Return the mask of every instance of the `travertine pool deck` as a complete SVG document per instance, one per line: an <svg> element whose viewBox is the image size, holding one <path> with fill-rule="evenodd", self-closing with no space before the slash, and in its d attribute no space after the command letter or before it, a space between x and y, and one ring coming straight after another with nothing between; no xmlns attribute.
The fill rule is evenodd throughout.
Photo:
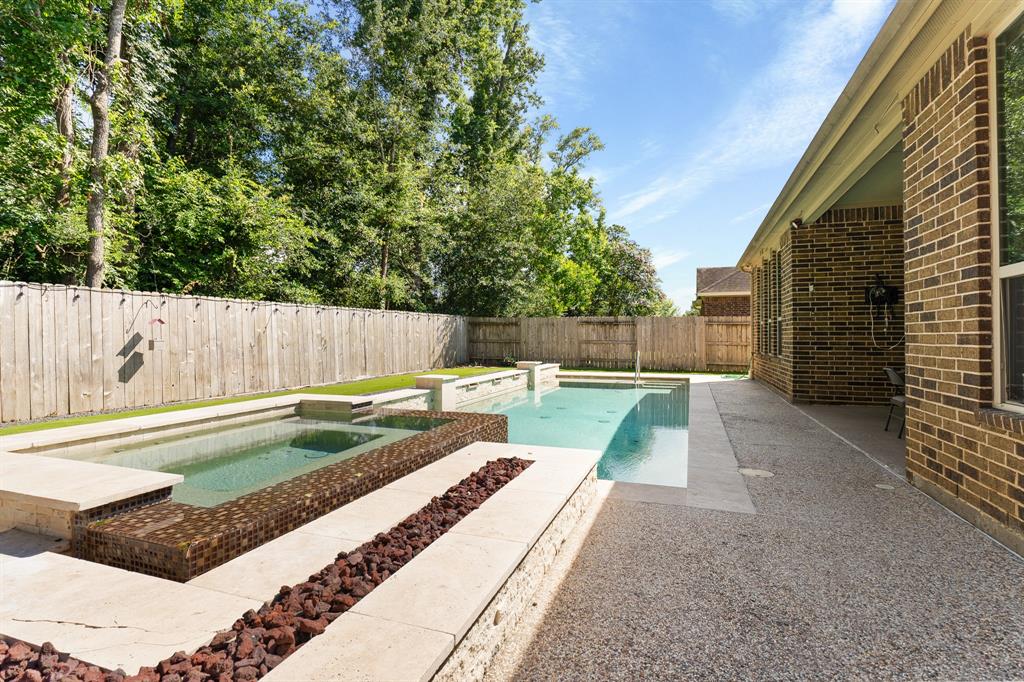
<svg viewBox="0 0 1024 682"><path fill-rule="evenodd" d="M567 542L529 617L519 626L487 675L493 680L777 679L1024 679L1024 564L1019 558L908 485L759 384L748 380L709 384L739 466L773 471L775 477L746 479L756 514L742 513L608 496Z"/></svg>
<svg viewBox="0 0 1024 682"><path fill-rule="evenodd" d="M179 650L191 651L206 643L217 631L227 627L246 610L260 607L262 601L191 586L74 558L50 551L42 537L16 530L0 533L0 633L36 644L51 641L60 649L88 662L111 669L121 668L134 672L142 665L151 665Z"/></svg>
<svg viewBox="0 0 1024 682"><path fill-rule="evenodd" d="M514 456L532 460L533 465L501 489L326 630L272 673L274 680L352 679L429 679L454 649L583 483L592 479L600 453L596 451L476 442L184 584L77 559L54 552L49 539L15 530L0 533L0 633L37 644L50 640L59 649L94 664L134 672L140 665L151 665L179 650L192 652L250 608L256 609L283 585L299 583L334 560L338 552L350 550L397 523L489 461Z"/></svg>

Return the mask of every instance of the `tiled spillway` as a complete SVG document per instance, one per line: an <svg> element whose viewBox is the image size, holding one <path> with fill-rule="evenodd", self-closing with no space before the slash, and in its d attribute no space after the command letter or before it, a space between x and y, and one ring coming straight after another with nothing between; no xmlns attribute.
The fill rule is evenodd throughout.
<svg viewBox="0 0 1024 682"><path fill-rule="evenodd" d="M592 497L597 451L476 442L183 584L117 569L19 545L15 534L0 534L0 633L38 644L50 640L60 650L102 666L132 672L181 650L192 652L247 610L272 597L281 585L299 583L335 558L396 524L491 459L514 456L535 462L469 515L268 675L268 680L387 679L428 679L440 670L443 675L462 677L479 668L481 653L494 648L500 621L509 624L511 605L527 585L539 580L551 555ZM501 618L484 611L501 607ZM474 643L460 651L462 640Z"/></svg>

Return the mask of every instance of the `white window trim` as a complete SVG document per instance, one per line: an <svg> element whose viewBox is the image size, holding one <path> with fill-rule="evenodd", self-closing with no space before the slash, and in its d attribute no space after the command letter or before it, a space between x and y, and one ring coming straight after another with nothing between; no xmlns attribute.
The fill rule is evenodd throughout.
<svg viewBox="0 0 1024 682"><path fill-rule="evenodd" d="M1002 281L1007 278L1024 274L1024 262L1005 266L1000 265L1001 236L1000 231L1000 211L1001 180L999 166L998 111L999 107L997 49L998 38L1020 17L1019 13L1008 18L990 32L987 45L989 86L990 182L991 201L992 297L992 347L993 407L1011 412L1024 413L1024 404L1008 402L1005 398L1005 389L1003 382L1002 303L1001 299Z"/></svg>

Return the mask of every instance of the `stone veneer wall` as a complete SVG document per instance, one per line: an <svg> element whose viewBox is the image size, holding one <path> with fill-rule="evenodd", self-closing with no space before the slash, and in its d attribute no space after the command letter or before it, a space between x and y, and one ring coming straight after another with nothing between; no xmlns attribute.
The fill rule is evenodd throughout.
<svg viewBox="0 0 1024 682"><path fill-rule="evenodd" d="M903 121L907 310L907 476L913 483L1019 551L1024 551L1024 417L991 409L993 397L991 239L992 188L989 181L990 150L988 61L987 40L973 35L969 26L902 101Z"/></svg>
<svg viewBox="0 0 1024 682"><path fill-rule="evenodd" d="M701 297L701 316L749 316L751 313L751 299L750 295L742 295L738 296L707 296Z"/></svg>
<svg viewBox="0 0 1024 682"><path fill-rule="evenodd" d="M433 682L460 682L483 679L489 666L510 632L514 630L531 607L534 596L545 576L552 566L563 543L584 515L597 495L596 467L580 485L487 606L433 677Z"/></svg>
<svg viewBox="0 0 1024 682"><path fill-rule="evenodd" d="M752 352L751 374L752 378L759 380L776 390L789 400L793 400L792 333L793 316L792 297L792 263L791 236L788 232L783 238L779 250L782 286L782 338L781 351L776 355L761 351L761 307L759 303L762 296L768 296L767 279L770 268L768 258L751 272L751 310L752 332L751 336Z"/></svg>
<svg viewBox="0 0 1024 682"><path fill-rule="evenodd" d="M814 222L791 230L792 248L792 303L794 311L792 334L793 399L798 402L844 404L887 403L894 392L881 368L888 366L902 367L904 363L903 241L902 206L884 206L868 208L832 208ZM885 284L899 288L901 297L887 331L883 330L884 320L875 319L874 340L871 333L872 310L865 300L865 288L874 284L876 274L881 275Z"/></svg>

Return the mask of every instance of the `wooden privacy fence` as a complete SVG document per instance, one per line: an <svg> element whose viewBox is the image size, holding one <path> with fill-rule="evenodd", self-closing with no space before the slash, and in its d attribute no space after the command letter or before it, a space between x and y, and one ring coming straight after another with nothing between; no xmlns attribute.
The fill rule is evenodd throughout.
<svg viewBox="0 0 1024 682"><path fill-rule="evenodd" d="M466 363L468 356L466 319L456 316L197 297L0 281L0 422L83 412L158 405L163 403L302 387Z"/></svg>
<svg viewBox="0 0 1024 682"><path fill-rule="evenodd" d="M518 360L542 360L577 367L632 368L638 351L642 368L648 370L745 371L749 368L751 353L751 322L749 317L687 317L472 318L469 318L469 356L472 361L488 362L510 358Z"/></svg>

